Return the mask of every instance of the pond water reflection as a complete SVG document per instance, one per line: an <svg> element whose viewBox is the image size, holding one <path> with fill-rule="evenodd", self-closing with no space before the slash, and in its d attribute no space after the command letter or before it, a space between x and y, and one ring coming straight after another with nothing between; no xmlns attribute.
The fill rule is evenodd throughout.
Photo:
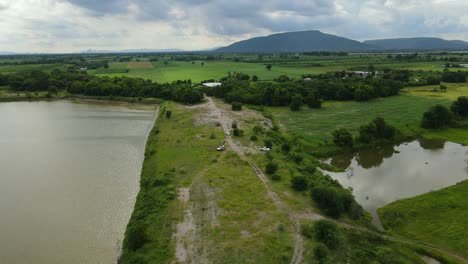
<svg viewBox="0 0 468 264"><path fill-rule="evenodd" d="M325 172L337 180L346 188L351 187L356 200L373 215L373 222L377 227L382 228L375 211L380 207L397 200L422 194L431 191L447 187L461 181L468 179L467 163L468 159L468 147L453 143L434 140L425 140L421 139L395 146L391 145L379 146L373 149L367 149L355 153L338 155L327 161L331 164L346 171L341 173Z"/></svg>

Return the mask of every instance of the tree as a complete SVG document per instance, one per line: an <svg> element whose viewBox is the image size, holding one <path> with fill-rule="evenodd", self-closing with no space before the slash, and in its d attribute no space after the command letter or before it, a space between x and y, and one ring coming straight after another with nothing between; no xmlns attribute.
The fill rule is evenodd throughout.
<svg viewBox="0 0 468 264"><path fill-rule="evenodd" d="M315 222L314 227L315 232L314 232L316 240L321 242L325 244L329 249L335 249L339 246L341 238L341 233L337 225L333 222L329 220L326 220L322 219L324 220L319 220Z"/></svg>
<svg viewBox="0 0 468 264"><path fill-rule="evenodd" d="M313 250L314 254L314 258L316 259L319 264L328 264L329 262L329 252L326 246L322 244L317 244L314 248Z"/></svg>
<svg viewBox="0 0 468 264"><path fill-rule="evenodd" d="M450 108L453 113L462 117L468 117L468 97L466 96L459 96L456 101L452 103L451 108Z"/></svg>
<svg viewBox="0 0 468 264"><path fill-rule="evenodd" d="M423 117L421 122L421 126L424 128L428 128L435 129L444 127L450 124L453 118L453 113L446 107L441 105L437 105L432 107L427 111L423 114Z"/></svg>
<svg viewBox="0 0 468 264"><path fill-rule="evenodd" d="M241 111L242 109L242 104L238 102L233 102L232 105L232 110L235 111Z"/></svg>
<svg viewBox="0 0 468 264"><path fill-rule="evenodd" d="M299 111L303 103L303 99L301 95L297 94L293 96L291 100L290 107L291 111Z"/></svg>
<svg viewBox="0 0 468 264"><path fill-rule="evenodd" d="M337 146L346 148L352 147L354 143L353 140L353 138L350 132L345 128L342 128L335 130L333 133L334 142Z"/></svg>
<svg viewBox="0 0 468 264"><path fill-rule="evenodd" d="M305 102L308 106L310 108L321 108L322 102L322 100L318 99L314 92L309 92L307 96L305 98Z"/></svg>
<svg viewBox="0 0 468 264"><path fill-rule="evenodd" d="M319 208L325 212L328 215L332 217L337 218L344 212L348 211L353 203L354 199L352 195L347 190L341 189L337 189L333 187L325 186L318 186L312 190L312 199L318 204Z"/></svg>
<svg viewBox="0 0 468 264"><path fill-rule="evenodd" d="M267 64L266 67L266 68L269 72L270 70L271 72L272 66L271 64Z"/></svg>
<svg viewBox="0 0 468 264"><path fill-rule="evenodd" d="M129 228L128 233L127 239L125 245L128 248L133 251L135 251L142 247L147 241L148 243L148 238L144 227L140 225L138 226Z"/></svg>
<svg viewBox="0 0 468 264"><path fill-rule="evenodd" d="M293 176L291 179L291 184L292 188L298 191L303 191L307 189L308 187L308 182L305 176L300 175L302 176Z"/></svg>
<svg viewBox="0 0 468 264"><path fill-rule="evenodd" d="M270 140L264 140L264 143L265 147L270 148L271 149L273 145L272 141Z"/></svg>
<svg viewBox="0 0 468 264"><path fill-rule="evenodd" d="M277 172L278 166L275 162L271 161L266 164L266 168L265 170L267 174L271 175L275 174L276 170Z"/></svg>
<svg viewBox="0 0 468 264"><path fill-rule="evenodd" d="M259 79L257 75L253 75L252 77L252 81L255 82L257 82Z"/></svg>
<svg viewBox="0 0 468 264"><path fill-rule="evenodd" d="M446 92L447 91L447 87L446 86L441 84L440 87L440 89L442 92Z"/></svg>
<svg viewBox="0 0 468 264"><path fill-rule="evenodd" d="M172 114L172 111L168 110L165 112L166 119L167 117L168 119L171 118Z"/></svg>

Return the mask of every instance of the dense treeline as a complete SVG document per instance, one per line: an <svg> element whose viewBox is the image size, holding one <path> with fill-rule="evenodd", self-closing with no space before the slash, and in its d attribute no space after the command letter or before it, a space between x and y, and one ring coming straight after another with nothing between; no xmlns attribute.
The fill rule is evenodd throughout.
<svg viewBox="0 0 468 264"><path fill-rule="evenodd" d="M108 96L131 97L153 97L176 101L190 104L200 102L204 96L199 89L192 87L191 81L179 81L171 83L158 84L151 81L138 78L119 77L113 78L92 76L82 72L72 71L65 72L63 71L55 70L50 73L37 71L27 73L6 75L0 75L0 86L9 86L11 90L18 91L32 92L39 91L47 91L53 94L61 90L65 90L71 94L76 94L92 96Z"/></svg>
<svg viewBox="0 0 468 264"><path fill-rule="evenodd" d="M332 73L315 76L301 80L292 80L285 76L281 76L277 78L275 83L271 82L250 82L248 75L241 73L235 73L221 79L223 85L216 87L209 87L205 88L206 94L218 97L223 98L228 102L238 102L256 105L283 106L289 106L299 95L303 103L311 107L320 107L322 100L350 100L365 101L373 98L397 95L404 86L404 83L398 80L399 76L392 73L385 75L384 78L372 78L374 77L362 78L354 77L344 78L338 74Z"/></svg>
<svg viewBox="0 0 468 264"><path fill-rule="evenodd" d="M450 126L456 126L457 122L455 121L464 119L468 117L468 96L461 96L456 99L452 104L450 109L442 105L436 105L430 108L423 115L421 122L421 126L424 128L433 129L437 129Z"/></svg>

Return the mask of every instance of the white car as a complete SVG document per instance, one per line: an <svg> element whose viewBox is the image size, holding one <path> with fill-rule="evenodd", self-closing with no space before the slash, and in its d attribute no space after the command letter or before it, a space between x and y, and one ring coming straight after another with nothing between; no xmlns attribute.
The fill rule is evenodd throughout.
<svg viewBox="0 0 468 264"><path fill-rule="evenodd" d="M265 147L261 147L260 150L263 151L267 152L270 151L270 148L263 146Z"/></svg>
<svg viewBox="0 0 468 264"><path fill-rule="evenodd" d="M226 133L227 136L230 136L230 132L228 130Z"/></svg>
<svg viewBox="0 0 468 264"><path fill-rule="evenodd" d="M221 146L220 146L216 148L218 152L219 151L224 151L225 150L225 146L223 145Z"/></svg>

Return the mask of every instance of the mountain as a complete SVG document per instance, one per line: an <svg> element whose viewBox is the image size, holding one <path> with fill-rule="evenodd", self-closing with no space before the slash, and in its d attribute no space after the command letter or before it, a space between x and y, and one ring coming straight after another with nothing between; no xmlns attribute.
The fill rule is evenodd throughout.
<svg viewBox="0 0 468 264"><path fill-rule="evenodd" d="M226 47L217 49L213 52L226 53L262 53L285 52L296 52L319 51L363 51L378 50L379 48L369 44L365 44L357 41L341 37L323 33L316 30L309 31L305 31L281 33L271 35L263 37L258 37L234 43Z"/></svg>
<svg viewBox="0 0 468 264"><path fill-rule="evenodd" d="M0 55L14 55L18 53L5 51L0 51Z"/></svg>
<svg viewBox="0 0 468 264"><path fill-rule="evenodd" d="M362 43L378 46L383 49L392 50L464 50L468 49L468 43L460 40L447 40L439 38L429 37L417 37L413 38L401 38L389 39L371 40L367 40Z"/></svg>
<svg viewBox="0 0 468 264"><path fill-rule="evenodd" d="M165 53L180 52L184 52L183 50L177 49L150 49L145 48L141 49L135 49L115 50L97 50L87 49L89 50L78 52L81 53L89 54L116 53Z"/></svg>

